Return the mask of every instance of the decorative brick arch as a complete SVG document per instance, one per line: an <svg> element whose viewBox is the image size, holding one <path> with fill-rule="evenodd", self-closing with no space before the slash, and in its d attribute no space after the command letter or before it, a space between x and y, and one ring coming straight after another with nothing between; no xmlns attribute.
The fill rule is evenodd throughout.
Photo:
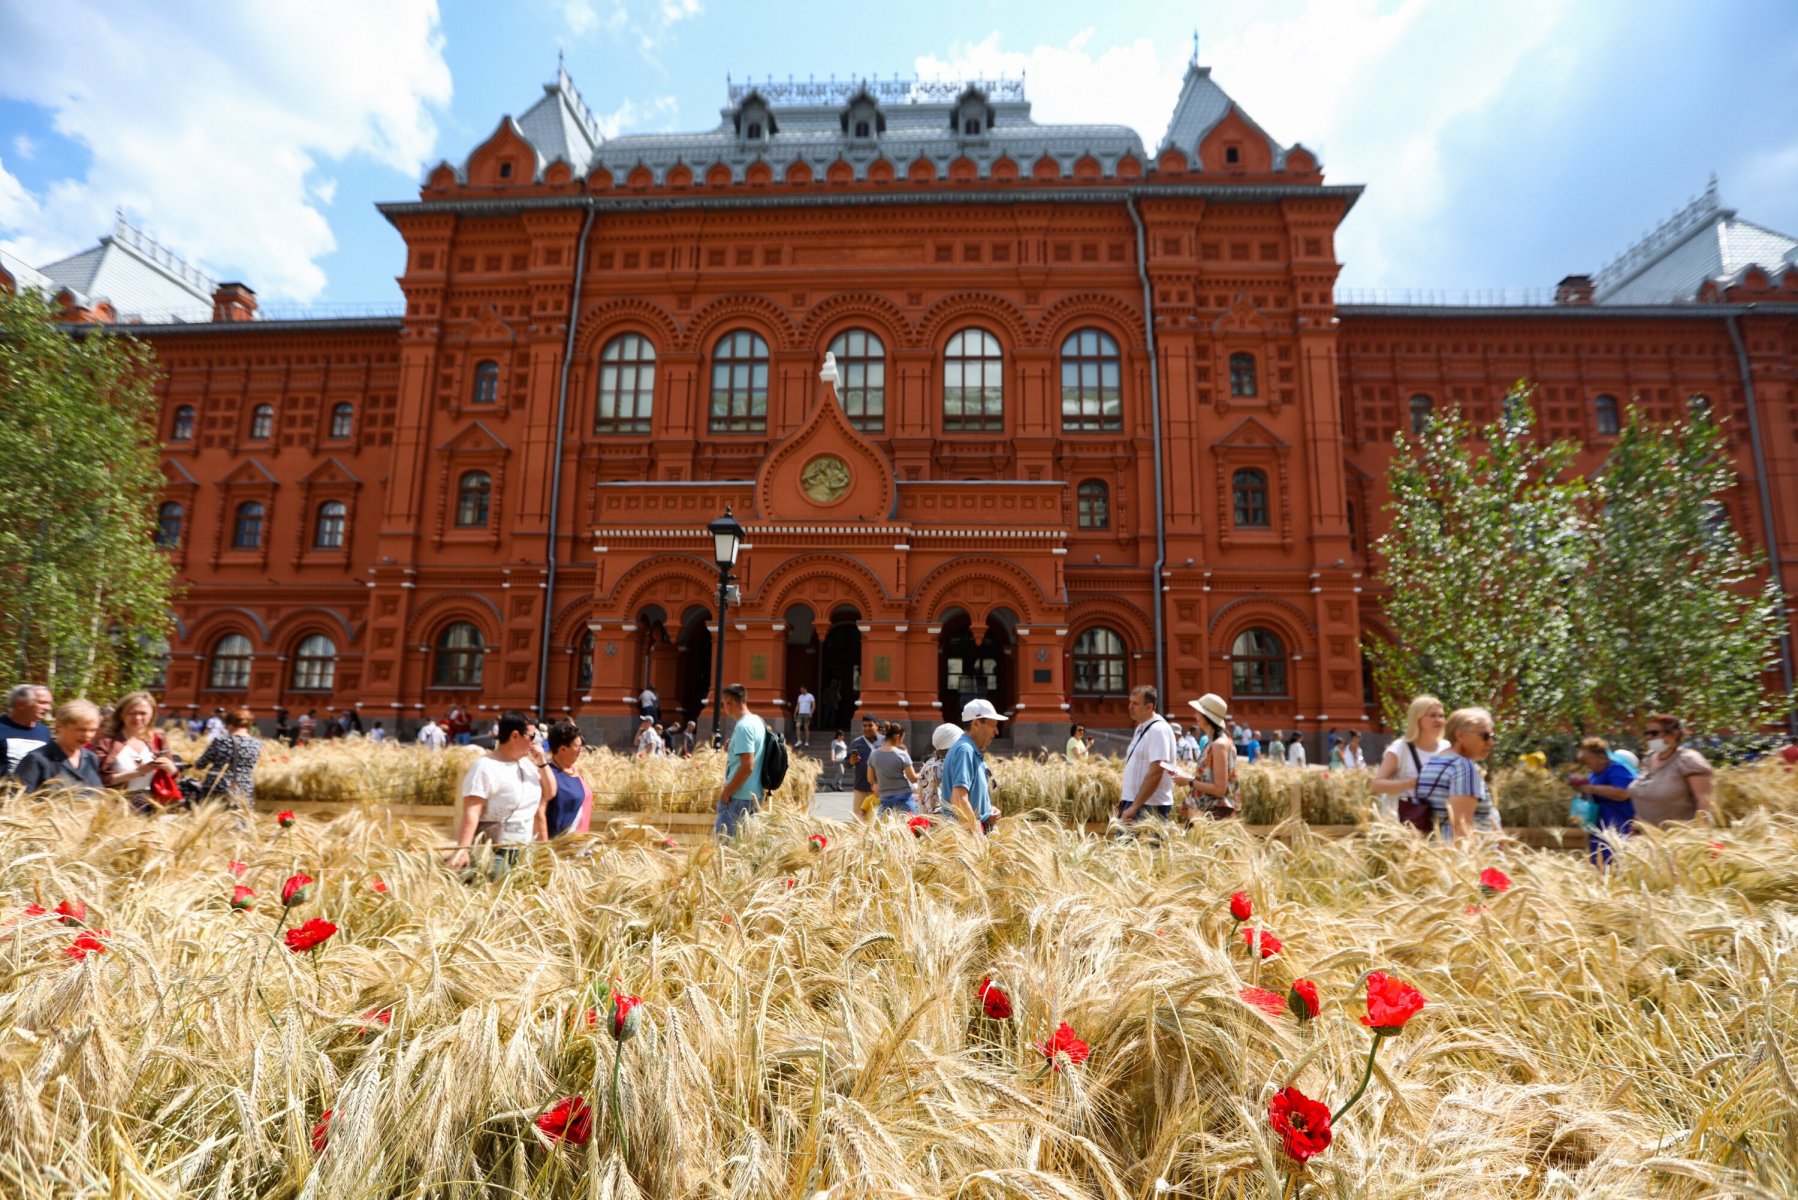
<svg viewBox="0 0 1798 1200"><path fill-rule="evenodd" d="M219 638L221 626L230 625L232 631L248 632L260 639L260 651L272 647L269 627L255 610L240 606L228 606L210 610L193 621L189 641L205 649Z"/></svg>
<svg viewBox="0 0 1798 1200"><path fill-rule="evenodd" d="M481 627L484 647L498 648L505 623L497 604L481 593L469 591L456 591L436 596L420 605L409 617L406 641L431 645L434 639L425 634L434 634L452 619L466 619Z"/></svg>
<svg viewBox="0 0 1798 1200"><path fill-rule="evenodd" d="M357 635L341 612L336 609L322 606L308 606L294 611L278 619L271 628L270 644L278 646L294 639L294 630L300 626L318 628L329 622L343 633L345 646L353 646L357 640Z"/></svg>
<svg viewBox="0 0 1798 1200"><path fill-rule="evenodd" d="M1258 595L1241 597L1221 607L1213 615L1209 627L1213 652L1228 655L1235 638L1246 629L1257 626L1267 626L1282 637L1288 653L1317 654L1315 625L1297 605L1278 597Z"/></svg>
<svg viewBox="0 0 1798 1200"><path fill-rule="evenodd" d="M827 613L842 601L834 598L827 606L796 595L804 586L823 578L839 584L854 600L861 615L866 619L892 607L893 601L879 578L860 560L841 554L821 552L790 558L771 571L753 597L758 606L780 619L794 603L806 603L816 615L821 611Z"/></svg>
<svg viewBox="0 0 1798 1200"><path fill-rule="evenodd" d="M826 333L835 333L837 324L855 320L864 321L885 337L889 350L912 344L916 332L904 312L887 297L871 292L838 293L820 302L809 311L796 333L796 341L802 348L809 348L820 357L826 348Z"/></svg>
<svg viewBox="0 0 1798 1200"><path fill-rule="evenodd" d="M618 332L631 331L642 332L649 336L659 352L676 348L683 334L679 325L661 306L640 298L622 298L593 307L583 314L577 327L575 357L579 359L592 358Z"/></svg>
<svg viewBox="0 0 1798 1200"><path fill-rule="evenodd" d="M739 293L724 297L706 306L691 320L678 346L674 348L707 353L719 334L734 324L747 324L764 334L770 342L771 350L792 350L796 347L795 331L786 311L763 296L746 293Z"/></svg>
<svg viewBox="0 0 1798 1200"><path fill-rule="evenodd" d="M1154 640L1151 620L1137 605L1117 597L1085 599L1073 606L1063 624L1069 631L1066 640L1069 653L1077 636L1086 629L1103 625L1116 631L1128 641L1130 650L1137 653L1154 654Z"/></svg>
<svg viewBox="0 0 1798 1200"><path fill-rule="evenodd" d="M684 610L689 601L670 602L664 595L656 596L653 589L666 586L671 581L691 586L698 596L697 602L712 610L715 602L718 573L714 563L689 554L665 554L642 562L624 572L610 590L607 599L620 601L606 605L622 621L634 621L638 613L649 603L656 603L666 611Z"/></svg>
<svg viewBox="0 0 1798 1200"><path fill-rule="evenodd" d="M591 596L580 596L562 607L554 616L551 625L553 633L552 645L567 645L578 646L580 635L584 633L595 609Z"/></svg>
<svg viewBox="0 0 1798 1200"><path fill-rule="evenodd" d="M951 333L966 325L983 324L997 326L1002 338L1013 349L1029 345L1030 326L1022 311L1002 295L988 292L962 292L945 297L930 308L917 326L917 340L911 348L937 350Z"/></svg>
<svg viewBox="0 0 1798 1200"><path fill-rule="evenodd" d="M989 556L962 556L942 565L925 577L915 589L909 616L914 620L935 622L948 607L959 607L966 611L977 627L983 626L988 615L996 608L1010 607L1018 614L1020 622L1028 627L1042 623L1042 612L1050 602L1036 581L1026 572L1007 560ZM983 581L996 589L997 594L983 599L954 595L954 589Z"/></svg>
<svg viewBox="0 0 1798 1200"><path fill-rule="evenodd" d="M1033 344L1057 353L1066 337L1077 329L1091 326L1105 329L1115 337L1126 352L1146 352L1146 337L1140 313L1130 305L1113 296L1101 293L1079 293L1061 299L1046 310L1036 325L1037 340Z"/></svg>

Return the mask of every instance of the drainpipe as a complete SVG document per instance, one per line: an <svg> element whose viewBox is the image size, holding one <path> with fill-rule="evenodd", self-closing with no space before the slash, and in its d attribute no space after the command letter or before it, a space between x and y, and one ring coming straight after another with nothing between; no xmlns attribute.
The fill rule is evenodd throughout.
<svg viewBox="0 0 1798 1200"><path fill-rule="evenodd" d="M1156 555L1152 580L1152 611L1155 646L1154 651L1156 689L1163 711L1169 710L1170 698L1166 689L1163 580L1166 558L1165 500L1163 478L1163 436L1154 307L1147 265L1145 229L1136 204L1137 194L1132 191L1126 195L1127 209L1134 224L1138 259L1138 273L1143 295L1146 344L1150 367L1149 384L1153 428Z"/></svg>
<svg viewBox="0 0 1798 1200"><path fill-rule="evenodd" d="M1747 410L1752 454L1755 470L1770 569L1781 596L1780 646L1783 684L1786 695L1786 722L1789 736L1798 737L1798 705L1794 705L1794 670L1790 615L1785 598L1783 570L1757 411L1755 392L1747 353L1734 312L1725 312L1726 324L1735 352Z"/></svg>
<svg viewBox="0 0 1798 1200"><path fill-rule="evenodd" d="M568 389L584 274L585 248L598 209L589 202L577 244L564 351L559 378L551 468L551 487L546 544L546 587L540 639L539 677L537 691L537 713L548 719L547 693L550 646L555 609L558 563L557 551Z"/></svg>

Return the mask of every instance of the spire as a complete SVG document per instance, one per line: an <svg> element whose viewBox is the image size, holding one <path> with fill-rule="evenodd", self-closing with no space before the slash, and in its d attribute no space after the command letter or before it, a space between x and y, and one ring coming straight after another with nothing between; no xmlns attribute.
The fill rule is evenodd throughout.
<svg viewBox="0 0 1798 1200"><path fill-rule="evenodd" d="M1199 32L1195 23L1192 34L1192 52L1189 67L1193 68L1197 68L1199 64Z"/></svg>

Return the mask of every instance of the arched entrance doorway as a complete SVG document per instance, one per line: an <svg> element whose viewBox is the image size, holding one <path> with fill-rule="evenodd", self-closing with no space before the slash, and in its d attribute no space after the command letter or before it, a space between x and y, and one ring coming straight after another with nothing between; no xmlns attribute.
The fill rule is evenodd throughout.
<svg viewBox="0 0 1798 1200"><path fill-rule="evenodd" d="M662 709L669 719L675 714L673 700L678 688L678 654L666 626L666 613L660 606L649 605L637 615L636 651L637 655L636 677L632 684L639 691L646 681L662 699Z"/></svg>
<svg viewBox="0 0 1798 1200"><path fill-rule="evenodd" d="M830 627L820 647L817 692L819 698L817 727L821 732L848 729L858 707L861 687L861 663L862 641L858 625L861 615L853 606L842 606L832 611Z"/></svg>
<svg viewBox="0 0 1798 1200"><path fill-rule="evenodd" d="M939 696L944 721L959 722L961 710L969 700L987 698L1000 713L1009 713L1015 701L1015 615L1007 609L995 610L978 632L965 610L952 609L943 617L939 642ZM1003 737L1008 723L1002 722L999 728Z"/></svg>
<svg viewBox="0 0 1798 1200"><path fill-rule="evenodd" d="M808 688L813 695L815 728L819 715L816 705L820 684L820 646L816 631L814 614L807 605L791 606L783 616L786 638L783 682L784 714L795 714L800 686Z"/></svg>
<svg viewBox="0 0 1798 1200"><path fill-rule="evenodd" d="M675 645L676 667L676 695L682 721L698 721L709 693L712 676L713 639L706 625L712 614L702 606L695 605L686 610L682 617L681 633Z"/></svg>

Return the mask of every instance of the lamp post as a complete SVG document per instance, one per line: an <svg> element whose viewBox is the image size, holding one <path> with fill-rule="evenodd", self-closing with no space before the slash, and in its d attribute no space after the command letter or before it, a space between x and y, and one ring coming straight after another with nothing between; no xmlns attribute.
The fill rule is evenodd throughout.
<svg viewBox="0 0 1798 1200"><path fill-rule="evenodd" d="M715 558L719 573L718 594L718 628L715 648L714 685L712 696L713 718L712 740L715 748L721 743L721 705L726 621L733 568L737 559L744 531L727 504L725 514L709 523L708 530L714 540Z"/></svg>

